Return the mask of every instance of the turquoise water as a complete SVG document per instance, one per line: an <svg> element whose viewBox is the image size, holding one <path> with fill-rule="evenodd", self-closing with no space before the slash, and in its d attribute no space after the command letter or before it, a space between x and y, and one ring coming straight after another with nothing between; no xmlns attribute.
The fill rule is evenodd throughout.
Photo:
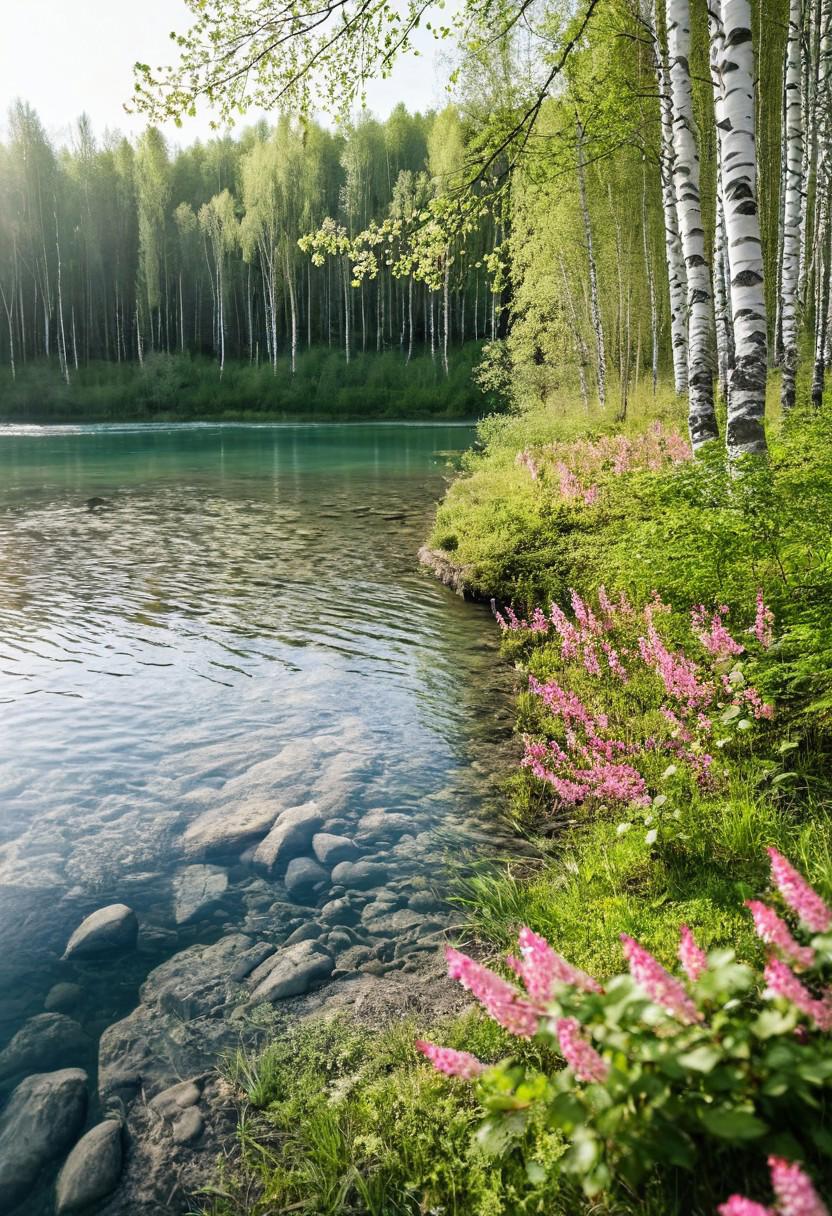
<svg viewBox="0 0 832 1216"><path fill-rule="evenodd" d="M385 425L255 426L217 425L6 428L0 435L0 1045L37 1013L56 982L76 982L83 989L73 1013L94 1045L105 1027L134 1007L138 987L152 966L193 942L256 927L278 939L330 897L325 888L303 902L288 900L280 877L258 875L240 841L200 854L188 846L191 825L245 807L283 809L315 799L340 833L350 837L362 815L376 809L411 817L404 853L389 839L361 850L384 865L400 902L422 888L435 894L439 918L446 882L441 860L488 837L497 751L507 733L495 628L487 609L464 603L421 571L415 557L449 473L448 453L468 446L473 430L455 425ZM83 967L59 960L69 935L86 914L110 902L127 902L140 918L139 946L129 958ZM228 889L186 924L176 922L174 883L183 866L206 862L225 870Z"/></svg>

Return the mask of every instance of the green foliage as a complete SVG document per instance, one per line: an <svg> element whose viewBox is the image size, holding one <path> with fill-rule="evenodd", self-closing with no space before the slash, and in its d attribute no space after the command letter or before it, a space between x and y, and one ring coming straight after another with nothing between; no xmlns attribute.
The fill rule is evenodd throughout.
<svg viewBox="0 0 832 1216"><path fill-rule="evenodd" d="M294 377L286 360L281 360L275 374L270 366L228 362L221 379L213 359L149 354L142 368L98 362L82 369L67 386L53 366L29 363L14 380L0 372L0 415L4 421L104 421L121 419L183 421L214 418L229 420L344 420L382 418L399 419L441 417L470 420L483 410L483 397L471 380L471 368L480 348L472 344L452 352L447 378L440 363L423 354L406 364L399 354L355 356L347 366L342 355L322 346L299 354Z"/></svg>

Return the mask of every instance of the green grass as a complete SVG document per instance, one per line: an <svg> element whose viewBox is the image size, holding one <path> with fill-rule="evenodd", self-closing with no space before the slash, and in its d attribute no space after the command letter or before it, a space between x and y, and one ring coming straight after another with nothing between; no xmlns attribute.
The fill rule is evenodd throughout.
<svg viewBox="0 0 832 1216"><path fill-rule="evenodd" d="M448 377L443 374L441 362L421 353L407 363L399 352L355 355L347 365L342 352L322 346L299 354L295 376L283 358L274 374L270 365L254 366L245 362L228 362L221 378L215 361L210 358L159 354L147 356L142 367L132 364L93 363L72 373L67 386L54 363L40 362L21 366L14 381L7 368L0 372L0 421L111 421L115 420L178 421L213 419L245 421L295 419L325 421L367 419L472 418L482 414L490 406L470 374L482 344L471 343L452 352Z"/></svg>
<svg viewBox="0 0 832 1216"><path fill-rule="evenodd" d="M634 935L667 964L673 964L680 922L687 922L705 947L732 944L746 959L762 959L743 902L767 886L766 844L779 846L827 897L832 895L830 751L832 747L832 402L819 413L797 411L784 426L772 410L770 465L732 479L718 450L674 471L607 477L596 505L564 504L548 484L534 481L514 461L519 449L613 428L608 420L571 407L491 418L480 427L480 443L440 507L431 543L465 568L470 587L526 611L553 598L566 605L569 587L591 596L601 582L643 604L656 589L682 621L697 603L728 603L746 621L759 586L777 613L777 643L755 660L749 674L777 710L776 717L720 751L718 781L711 791L681 780L673 796L680 816L669 834L650 844L638 825L621 834L622 811L600 806L557 811L543 788L524 769L507 777L506 794L519 830L538 841L542 860L484 867L458 882L457 899L465 919L465 939L481 956L498 959L510 948L522 923L543 934L571 961L601 977L621 971L620 932ZM409 1212L485 1216L528 1212L684 1216L708 1212L760 1171L754 1156L735 1153L702 1162L694 1176L662 1172L636 1196L619 1189L590 1204L558 1176L559 1138L536 1125L522 1151L488 1162L471 1143L478 1116L469 1087L438 1077L412 1050L416 1031L491 1059L518 1047L491 1024L473 1015L438 1028L402 1026L379 1035L347 1022L308 1028L278 1042L235 1078L240 1092L255 1108L243 1124L240 1167L225 1180L229 1197L218 1201L217 1214L279 1211L386 1216ZM637 681L607 693L603 709L631 739L650 734L657 708ZM505 636L505 658L544 679L575 680L552 641ZM635 432L657 418L680 422L680 407L667 391L637 394L627 426ZM521 692L517 702L517 730L535 733L548 729L538 700ZM832 1186L832 1169L816 1175L822 1186Z"/></svg>

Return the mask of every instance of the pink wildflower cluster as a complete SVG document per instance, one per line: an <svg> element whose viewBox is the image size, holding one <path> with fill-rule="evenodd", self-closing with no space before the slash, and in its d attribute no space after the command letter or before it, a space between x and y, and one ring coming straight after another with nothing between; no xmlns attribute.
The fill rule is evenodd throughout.
<svg viewBox="0 0 832 1216"><path fill-rule="evenodd" d="M691 619L694 632L706 650L718 660L729 658L744 653L745 647L734 639L730 633L725 622L730 610L727 605L718 606L709 617L703 604L692 610Z"/></svg>
<svg viewBox="0 0 832 1216"><path fill-rule="evenodd" d="M583 499L586 503L594 501L598 494L597 479L606 474L618 476L637 470L657 471L688 461L693 457L689 443L677 430L669 430L657 421L646 433L632 438L622 435L600 437L596 440L580 439L573 442L555 443L542 448L537 458L527 449L517 455L517 464L527 468L534 481L539 478L541 471L550 469L561 496L568 501Z"/></svg>
<svg viewBox="0 0 832 1216"><path fill-rule="evenodd" d="M670 728L669 737L652 737L635 744L615 737L606 714L592 712L578 695L555 681L530 680L530 690L542 700L550 712L563 724L564 738L543 743L527 739L523 763L537 778L551 784L562 803L575 806L590 798L646 804L647 788L634 760L637 756L660 750L688 765L703 788L712 786L714 760L706 745L714 729L710 715L730 704L759 720L773 717L773 710L754 687L715 667L745 650L726 628L727 606L718 606L710 615L703 606L692 612L692 626L711 662L702 664L673 648L665 641L659 624L672 610L656 595L637 613L623 593L615 601L603 586L598 587L597 607L574 590L570 591L571 615L554 603L548 616L536 607L530 622L519 618L511 607L496 617L504 630L556 636L563 661L580 665L586 674L596 679L608 676L625 685L631 681L640 665L658 677L666 698L659 710Z"/></svg>
<svg viewBox="0 0 832 1216"><path fill-rule="evenodd" d="M771 865L772 880L786 903L808 930L817 933L826 933L832 924L832 912L823 900L796 869L775 848L768 848Z"/></svg>
<svg viewBox="0 0 832 1216"><path fill-rule="evenodd" d="M752 915L757 936L765 943L774 946L793 963L802 968L810 968L815 962L815 953L812 948L802 946L795 940L786 922L781 919L773 909L759 901L749 900L746 905Z"/></svg>
<svg viewBox="0 0 832 1216"><path fill-rule="evenodd" d="M752 631L757 641L763 649L767 649L772 645L773 639L774 613L765 605L762 590L758 589L756 599L756 610L755 621Z"/></svg>
<svg viewBox="0 0 832 1216"><path fill-rule="evenodd" d="M732 1196L718 1208L719 1216L829 1216L828 1210L816 1192L810 1179L798 1164L787 1161L781 1157L769 1156L768 1161L772 1185L777 1201L776 1208L767 1207L736 1194Z"/></svg>
<svg viewBox="0 0 832 1216"><path fill-rule="evenodd" d="M696 982L702 973L707 967L707 956L701 947L697 944L689 927L683 924L680 928L680 941L678 949L678 958L685 973L692 982Z"/></svg>
<svg viewBox="0 0 832 1216"><path fill-rule="evenodd" d="M562 1055L573 1072L577 1080L586 1083L603 1083L609 1075L609 1065L591 1045L583 1034L581 1025L575 1017L557 1019L556 1031Z"/></svg>
<svg viewBox="0 0 832 1216"><path fill-rule="evenodd" d="M766 987L764 995L768 997L785 999L812 1022L815 1027L822 1031L832 1030L832 994L827 993L821 998L815 997L786 964L778 959L772 958L766 965L764 972Z"/></svg>
<svg viewBox="0 0 832 1216"><path fill-rule="evenodd" d="M680 981L673 977L652 955L630 936L622 933L620 937L632 977L654 1004L658 1005L680 1021L686 1024L691 1024L702 1020L701 1015Z"/></svg>
<svg viewBox="0 0 832 1216"><path fill-rule="evenodd" d="M484 1071L485 1065L470 1053L441 1047L424 1040L417 1040L415 1046L434 1066L437 1070L449 1076L459 1077L468 1080L473 1080Z"/></svg>
<svg viewBox="0 0 832 1216"><path fill-rule="evenodd" d="M452 947L445 948L449 975L474 995L494 1020L517 1037L529 1038L533 1036L560 986L586 993L601 993L602 989L593 978L570 964L554 951L546 940L524 926L519 933L519 958L509 957L508 963L524 984L525 995L494 972ZM576 1018L563 1018L556 1023L556 1030L563 1055L579 1081L605 1081L609 1067L585 1036ZM472 1055L418 1040L416 1046L438 1070L448 1075L472 1079L480 1075L485 1066Z"/></svg>

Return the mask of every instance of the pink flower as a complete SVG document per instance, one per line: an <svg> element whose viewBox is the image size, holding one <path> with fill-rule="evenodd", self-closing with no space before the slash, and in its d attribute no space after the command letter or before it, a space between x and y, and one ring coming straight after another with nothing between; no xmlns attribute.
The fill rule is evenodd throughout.
<svg viewBox="0 0 832 1216"><path fill-rule="evenodd" d="M732 637L725 624L724 619L728 611L727 606L721 606L715 609L708 623L705 607L702 605L692 610L691 617L693 629L703 646L719 660L743 653L745 648Z"/></svg>
<svg viewBox="0 0 832 1216"><path fill-rule="evenodd" d="M747 1199L740 1195L732 1195L726 1204L720 1204L718 1208L719 1216L776 1216L775 1211L769 1207L765 1207L761 1204L755 1204L753 1199Z"/></svg>
<svg viewBox="0 0 832 1216"><path fill-rule="evenodd" d="M772 879L786 903L797 915L803 924L811 931L817 933L825 933L832 923L832 912L814 889L810 886L799 872L775 849L771 847L767 850L770 858Z"/></svg>
<svg viewBox="0 0 832 1216"><path fill-rule="evenodd" d="M786 999L813 1022L818 1029L825 1031L832 1029L832 1005L828 996L822 999L815 998L785 963L777 959L770 959L764 970L766 985L764 996Z"/></svg>
<svg viewBox="0 0 832 1216"><path fill-rule="evenodd" d="M608 1078L609 1066L585 1038L579 1021L572 1017L560 1019L556 1022L556 1030L561 1052L579 1081L587 1083L602 1083Z"/></svg>
<svg viewBox="0 0 832 1216"><path fill-rule="evenodd" d="M782 1158L770 1156L768 1160L773 1188L778 1201L780 1216L829 1216L828 1210L817 1194L809 1178L796 1163L790 1163Z"/></svg>
<svg viewBox="0 0 832 1216"><path fill-rule="evenodd" d="M423 1040L417 1040L415 1044L416 1048L429 1059L437 1070L449 1076L459 1077L468 1080L473 1080L484 1071L485 1065L470 1053L442 1047Z"/></svg>
<svg viewBox="0 0 832 1216"><path fill-rule="evenodd" d="M758 642L764 649L768 649L773 641L773 635L774 615L764 602L762 589L758 589L756 599L756 608L755 623L752 631Z"/></svg>
<svg viewBox="0 0 832 1216"><path fill-rule="evenodd" d="M752 915L756 932L762 941L775 946L794 963L803 968L811 967L815 959L815 952L809 947L801 946L794 938L786 922L781 919L774 910L759 901L750 900L745 902Z"/></svg>
<svg viewBox="0 0 832 1216"><path fill-rule="evenodd" d="M536 607L530 623L530 628L532 632L547 633L549 626L549 622L546 616L540 607Z"/></svg>
<svg viewBox="0 0 832 1216"><path fill-rule="evenodd" d="M515 988L493 972L452 947L446 947L449 978L457 980L479 1000L491 1017L511 1033L519 1037L531 1038L537 1031L539 1016L536 1010L522 998Z"/></svg>
<svg viewBox="0 0 832 1216"><path fill-rule="evenodd" d="M652 1002L660 1006L679 1020L688 1024L701 1020L701 1015L681 983L668 973L655 958L630 936L622 933L620 937L633 979L641 987Z"/></svg>
<svg viewBox="0 0 832 1216"><path fill-rule="evenodd" d="M666 647L651 619L648 629L647 638L639 637L639 649L642 659L646 665L653 668L664 684L667 693L692 711L710 705L714 696L714 686L700 679L697 665L683 655L674 654ZM645 608L645 615L652 606L652 612L660 609L655 602Z"/></svg>
<svg viewBox="0 0 832 1216"><path fill-rule="evenodd" d="M703 971L707 969L707 957L704 951L697 944L688 926L684 924L680 926L680 942L678 950L678 957L683 969L690 980L694 983Z"/></svg>
<svg viewBox="0 0 832 1216"><path fill-rule="evenodd" d="M719 1206L718 1210L719 1216L776 1216L773 1210L737 1194L730 1196L727 1202Z"/></svg>
<svg viewBox="0 0 832 1216"><path fill-rule="evenodd" d="M510 958L509 963L522 980L529 996L536 1001L546 1002L551 1000L555 984L564 984L586 992L600 993L602 989L594 979L579 969L574 967L556 953L543 937L535 934L527 927L523 927L519 934L521 961Z"/></svg>

